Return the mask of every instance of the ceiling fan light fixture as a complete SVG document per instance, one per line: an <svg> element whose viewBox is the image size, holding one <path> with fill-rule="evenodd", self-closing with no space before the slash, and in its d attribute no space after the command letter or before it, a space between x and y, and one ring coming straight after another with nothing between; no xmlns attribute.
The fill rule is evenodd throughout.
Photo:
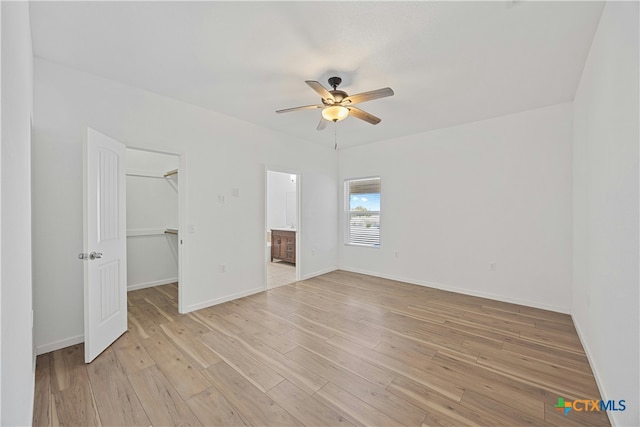
<svg viewBox="0 0 640 427"><path fill-rule="evenodd" d="M335 122L340 121L348 117L350 111L346 107L335 105L324 108L322 111L322 115L326 120Z"/></svg>
<svg viewBox="0 0 640 427"><path fill-rule="evenodd" d="M323 85L316 81L308 80L304 82L319 95L321 99L321 104L303 106L279 110L275 113L283 113L303 110L318 109L322 109L321 113L322 117L316 129L319 130L326 129L326 121L338 122L350 116L374 125L380 123L381 119L365 111L353 106L357 104L394 95L393 90L388 87L366 92L350 95L344 91L336 89L343 80L338 77L331 77L328 81L333 90L327 90Z"/></svg>

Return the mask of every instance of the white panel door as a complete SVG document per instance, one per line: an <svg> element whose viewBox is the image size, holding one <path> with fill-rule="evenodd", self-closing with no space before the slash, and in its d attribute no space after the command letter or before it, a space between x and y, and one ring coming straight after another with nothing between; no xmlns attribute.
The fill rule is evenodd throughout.
<svg viewBox="0 0 640 427"><path fill-rule="evenodd" d="M125 145L89 128L85 145L84 173L84 268L84 294L85 362L89 363L127 330L126 235L126 216Z"/></svg>

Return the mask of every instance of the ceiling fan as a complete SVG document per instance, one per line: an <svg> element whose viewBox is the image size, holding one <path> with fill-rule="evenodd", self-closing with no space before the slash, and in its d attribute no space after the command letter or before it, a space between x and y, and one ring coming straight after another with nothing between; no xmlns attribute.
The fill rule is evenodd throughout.
<svg viewBox="0 0 640 427"><path fill-rule="evenodd" d="M376 99L394 95L393 90L389 87L361 93L353 95L349 95L345 92L337 88L343 80L339 77L332 77L327 80L333 90L327 90L318 81L305 81L316 93L320 95L322 103L320 104L297 107L279 110L275 113L283 113L302 110L318 109L322 109L322 117L316 129L321 130L325 128L328 121L336 122L345 119L350 115L374 125L379 123L381 119L363 110L353 106L353 105Z"/></svg>

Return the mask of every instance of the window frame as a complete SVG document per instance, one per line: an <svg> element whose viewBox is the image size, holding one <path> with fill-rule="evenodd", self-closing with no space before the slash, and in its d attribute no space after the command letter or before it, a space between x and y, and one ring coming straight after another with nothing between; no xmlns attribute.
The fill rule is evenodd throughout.
<svg viewBox="0 0 640 427"><path fill-rule="evenodd" d="M380 248L382 241L382 205L382 180L380 175L376 175L372 176L358 177L344 179L344 210L345 216L344 231L344 240L343 244L346 246L353 246L371 248ZM377 213L378 219L378 244L369 244L353 242L351 240L351 220L352 216L351 205L351 197L350 182L360 181L373 180L378 179L379 195L380 206L378 211L369 211L373 213ZM366 194L364 193L352 193L355 194Z"/></svg>

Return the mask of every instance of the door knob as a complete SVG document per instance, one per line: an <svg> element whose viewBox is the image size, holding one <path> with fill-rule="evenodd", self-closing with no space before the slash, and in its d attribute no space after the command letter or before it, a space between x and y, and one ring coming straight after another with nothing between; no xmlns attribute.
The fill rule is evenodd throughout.
<svg viewBox="0 0 640 427"><path fill-rule="evenodd" d="M92 260L98 259L102 258L103 254L98 252L97 252L94 251L89 254L89 259Z"/></svg>

